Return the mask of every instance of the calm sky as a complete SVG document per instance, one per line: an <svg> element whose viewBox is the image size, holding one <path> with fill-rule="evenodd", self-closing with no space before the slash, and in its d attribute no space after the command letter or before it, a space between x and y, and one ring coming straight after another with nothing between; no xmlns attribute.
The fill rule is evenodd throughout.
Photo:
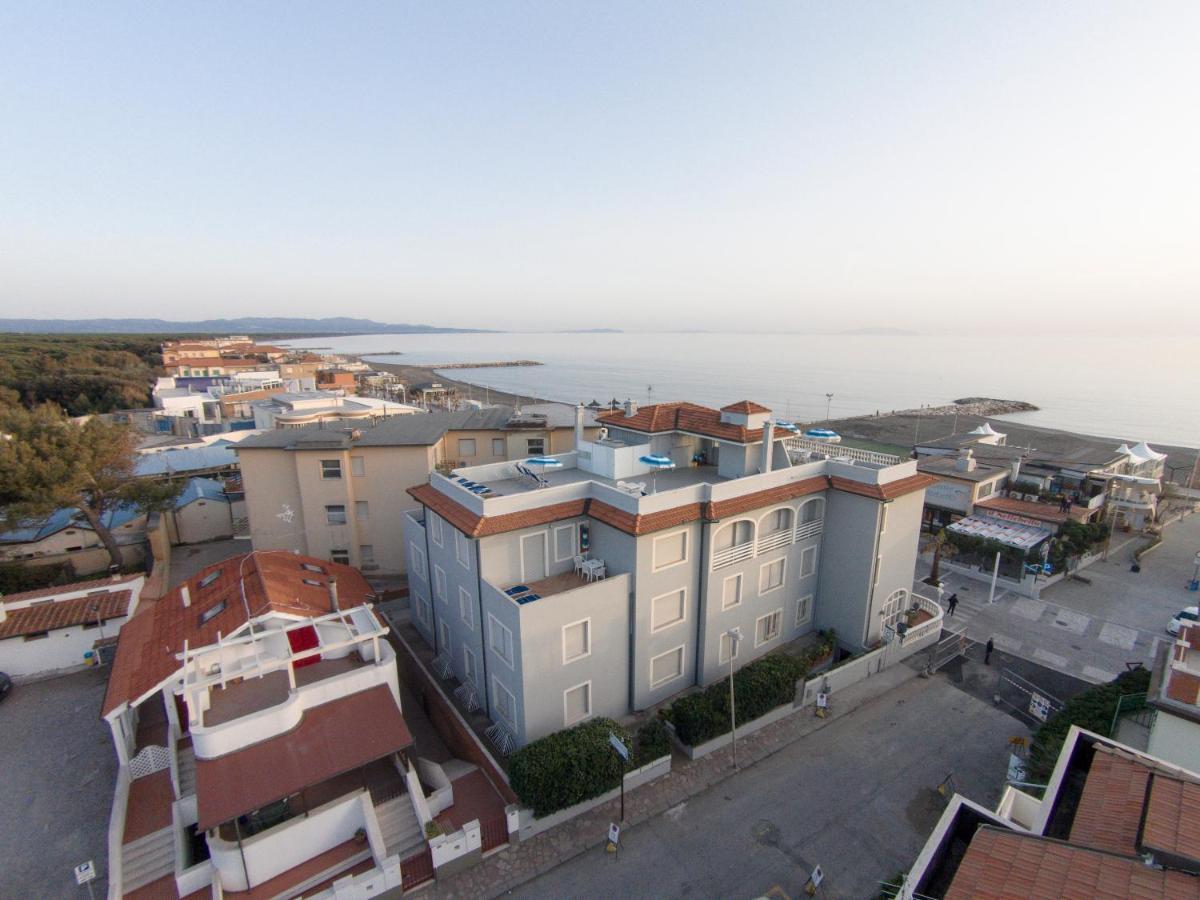
<svg viewBox="0 0 1200 900"><path fill-rule="evenodd" d="M772 331L894 326L926 330L1120 332L1128 327L1200 328L1200 2L839 2L251 3L38 2L0 5L0 317L355 315L386 321L489 327L721 328Z"/></svg>

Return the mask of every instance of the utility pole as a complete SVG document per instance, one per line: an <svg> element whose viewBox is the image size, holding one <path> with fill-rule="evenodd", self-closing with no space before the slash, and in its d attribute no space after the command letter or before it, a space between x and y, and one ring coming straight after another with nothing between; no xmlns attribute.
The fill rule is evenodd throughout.
<svg viewBox="0 0 1200 900"><path fill-rule="evenodd" d="M730 691L731 729L732 758L734 770L738 769L736 750L736 720L734 678L734 659L736 655L738 642L741 638L740 627L735 627L726 633L729 639Z"/></svg>
<svg viewBox="0 0 1200 900"><path fill-rule="evenodd" d="M833 393L826 393L825 395L827 400L826 419L827 424L830 420L831 408L831 402L834 395Z"/></svg>

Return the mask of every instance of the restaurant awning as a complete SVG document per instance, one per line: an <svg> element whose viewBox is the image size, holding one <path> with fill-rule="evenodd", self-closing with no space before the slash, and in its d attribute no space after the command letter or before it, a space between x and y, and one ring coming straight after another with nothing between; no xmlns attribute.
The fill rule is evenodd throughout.
<svg viewBox="0 0 1200 900"><path fill-rule="evenodd" d="M947 527L950 531L979 538L990 539L1021 550L1029 550L1053 534L1050 530L1030 524L1021 523L983 515L972 515L959 520Z"/></svg>
<svg viewBox="0 0 1200 900"><path fill-rule="evenodd" d="M213 759L196 759L196 788L200 831L205 831L339 775L349 772L412 745L413 739L389 687L381 685L306 710L299 725L285 733Z"/></svg>

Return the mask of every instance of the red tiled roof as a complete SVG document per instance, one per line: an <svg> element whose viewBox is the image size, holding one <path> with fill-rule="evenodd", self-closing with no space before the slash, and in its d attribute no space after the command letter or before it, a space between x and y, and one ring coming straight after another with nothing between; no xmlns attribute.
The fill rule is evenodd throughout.
<svg viewBox="0 0 1200 900"><path fill-rule="evenodd" d="M975 834L945 895L946 900L1012 900L1016 898L1066 898L1072 900L1125 900L1129 898L1200 898L1200 879L1180 872L1147 867L1137 857L1121 857L1044 838L1004 831L993 826L983 826Z"/></svg>
<svg viewBox="0 0 1200 900"><path fill-rule="evenodd" d="M1148 849L1200 861L1200 785L1159 774L1154 774L1148 799L1145 804L1145 820L1142 835L1142 846Z"/></svg>
<svg viewBox="0 0 1200 900"><path fill-rule="evenodd" d="M993 497L975 502L976 507L1028 517L1061 525L1069 519L1068 513L1062 511L1055 505L1031 501L1018 500L1010 498Z"/></svg>
<svg viewBox="0 0 1200 900"><path fill-rule="evenodd" d="M68 600L45 602L19 609L9 610L5 621L0 622L0 639L9 638L66 628L125 616L133 593L126 589L117 591L102 591L82 597Z"/></svg>
<svg viewBox="0 0 1200 900"><path fill-rule="evenodd" d="M749 510L763 507L830 488L863 495L879 500L890 500L924 488L937 481L929 476L919 474L882 485L868 485L838 477L820 476L722 501L687 504L658 512L641 515L630 513L595 499L575 500L497 516L482 516L464 507L429 483L409 488L408 493L469 537L480 537L503 533L585 515L632 535L641 535L703 519L714 521Z"/></svg>
<svg viewBox="0 0 1200 900"><path fill-rule="evenodd" d="M1070 842L1087 847L1130 855L1137 853L1137 837L1148 783L1151 773L1147 766L1097 745L1086 779L1070 832Z"/></svg>
<svg viewBox="0 0 1200 900"><path fill-rule="evenodd" d="M196 791L199 819L198 830L207 830L314 785L411 746L414 741L391 690L384 684L306 709L299 724L290 731L215 758L196 759Z"/></svg>
<svg viewBox="0 0 1200 900"><path fill-rule="evenodd" d="M114 586L131 582L144 576L140 574L114 578L102 577L67 584L18 593L3 595L3 600L9 604L19 601L46 598L73 592L88 590L92 591L111 590Z"/></svg>
<svg viewBox="0 0 1200 900"><path fill-rule="evenodd" d="M740 443L762 442L763 428L749 429L743 426L721 422L720 411L688 402L672 402L655 404L640 408L634 416L628 418L622 410L597 414L598 423L648 433L661 433L679 430Z"/></svg>
<svg viewBox="0 0 1200 900"><path fill-rule="evenodd" d="M223 366L229 368L257 368L263 365L261 361L236 357L211 356L206 357L182 358L174 362L166 364L163 368L196 367L210 367Z"/></svg>
<svg viewBox="0 0 1200 900"><path fill-rule="evenodd" d="M749 415L754 414L769 413L772 411L766 407L752 401L744 400L722 407L719 411Z"/></svg>
<svg viewBox="0 0 1200 900"><path fill-rule="evenodd" d="M283 551L259 551L236 556L205 568L185 582L191 598L191 607L183 607L180 585L157 600L143 599L134 615L122 626L101 715L106 715L122 703L134 701L170 677L181 665L174 655L183 651L185 640L191 649L215 643L218 634L227 636L247 622L247 607L251 618L271 612L307 617L326 614L329 610L328 577L336 576L340 608L347 609L360 605L372 597L372 589L360 573L352 567ZM226 608L202 625L199 620L201 613L224 600ZM217 578L202 588L199 583L212 572L219 573ZM321 573L303 568L304 564L320 566ZM241 603L244 584L246 604Z"/></svg>

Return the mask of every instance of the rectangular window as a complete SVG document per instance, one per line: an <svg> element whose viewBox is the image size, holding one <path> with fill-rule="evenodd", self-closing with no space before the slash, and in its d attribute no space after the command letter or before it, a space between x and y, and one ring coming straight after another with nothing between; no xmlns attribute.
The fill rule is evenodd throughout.
<svg viewBox="0 0 1200 900"><path fill-rule="evenodd" d="M30 641L34 641L48 638L50 632L46 631L40 631L27 634L23 636L23 641L27 642Z"/></svg>
<svg viewBox="0 0 1200 900"><path fill-rule="evenodd" d="M415 542L410 542L409 555L413 572L423 579L427 577L425 556L423 548L419 547Z"/></svg>
<svg viewBox="0 0 1200 900"><path fill-rule="evenodd" d="M557 563L572 559L577 551L576 528L574 524L556 527L554 531L555 559Z"/></svg>
<svg viewBox="0 0 1200 900"><path fill-rule="evenodd" d="M587 718L591 715L590 681L564 691L564 726L570 726Z"/></svg>
<svg viewBox="0 0 1200 900"><path fill-rule="evenodd" d="M503 438L492 438L492 455L496 457L502 457L506 456L505 442Z"/></svg>
<svg viewBox="0 0 1200 900"><path fill-rule="evenodd" d="M590 619L585 619L565 626L562 630L563 650L563 663L567 664L590 655Z"/></svg>
<svg viewBox="0 0 1200 900"><path fill-rule="evenodd" d="M651 659L650 664L650 677L651 687L656 687L678 678L683 675L684 653L684 647L680 646Z"/></svg>
<svg viewBox="0 0 1200 900"><path fill-rule="evenodd" d="M460 617L464 624L473 630L473 606L471 594L464 588L459 587L459 599Z"/></svg>
<svg viewBox="0 0 1200 900"><path fill-rule="evenodd" d="M222 599L217 603L202 612L199 618L199 623L202 625L206 624L226 609L226 600Z"/></svg>
<svg viewBox="0 0 1200 900"><path fill-rule="evenodd" d="M684 562L687 558L688 531L681 531L654 538L652 563L654 571L659 571Z"/></svg>
<svg viewBox="0 0 1200 900"><path fill-rule="evenodd" d="M429 511L429 520L430 537L434 544L440 547L444 546L443 541L443 520L437 514Z"/></svg>
<svg viewBox="0 0 1200 900"><path fill-rule="evenodd" d="M446 576L444 571L440 566L435 564L434 569L434 598L442 602L446 602Z"/></svg>
<svg viewBox="0 0 1200 900"><path fill-rule="evenodd" d="M511 630L489 613L489 645L493 652L511 667L513 663L513 639Z"/></svg>
<svg viewBox="0 0 1200 900"><path fill-rule="evenodd" d="M336 525L343 525L347 523L346 510L344 505L325 505L327 524Z"/></svg>
<svg viewBox="0 0 1200 900"><path fill-rule="evenodd" d="M348 549L331 549L330 554L330 558L331 562L345 565L349 565L350 561Z"/></svg>
<svg viewBox="0 0 1200 900"><path fill-rule="evenodd" d="M783 584L786 562L786 558L781 558L760 566L759 593L762 594L780 588Z"/></svg>
<svg viewBox="0 0 1200 900"><path fill-rule="evenodd" d="M470 457L476 456L476 443L475 439L459 438L457 442L458 454L459 458Z"/></svg>
<svg viewBox="0 0 1200 900"><path fill-rule="evenodd" d="M470 545L466 536L461 532L455 530L455 546L457 561L465 568L470 569Z"/></svg>
<svg viewBox="0 0 1200 900"><path fill-rule="evenodd" d="M478 685L476 657L469 647L463 646L464 682L474 686Z"/></svg>
<svg viewBox="0 0 1200 900"><path fill-rule="evenodd" d="M361 456L350 456L352 476L357 477L365 476L365 459Z"/></svg>
<svg viewBox="0 0 1200 900"><path fill-rule="evenodd" d="M757 619L755 633L755 643L756 647L779 637L780 633L782 610L776 610Z"/></svg>
<svg viewBox="0 0 1200 900"><path fill-rule="evenodd" d="M795 627L800 628L810 623L812 619L812 595L808 595L800 598L796 601L796 612Z"/></svg>
<svg viewBox="0 0 1200 900"><path fill-rule="evenodd" d="M817 546L805 548L802 552L800 563L800 578L811 576L817 572Z"/></svg>
<svg viewBox="0 0 1200 900"><path fill-rule="evenodd" d="M366 524L369 520L369 502L364 500L357 500L355 503L355 510L356 518L359 523Z"/></svg>
<svg viewBox="0 0 1200 900"><path fill-rule="evenodd" d="M198 587L202 589L214 583L221 576L221 570L217 569L207 574L199 580Z"/></svg>
<svg viewBox="0 0 1200 900"><path fill-rule="evenodd" d="M320 461L321 475L322 479L341 479L342 475L341 461L336 459L330 460L325 459Z"/></svg>
<svg viewBox="0 0 1200 900"><path fill-rule="evenodd" d="M743 578L742 573L724 578L723 588L722 609L727 610L740 604L742 599L742 584Z"/></svg>
<svg viewBox="0 0 1200 900"><path fill-rule="evenodd" d="M679 589L652 599L651 620L651 631L656 632L683 622L686 615L686 589Z"/></svg>
<svg viewBox="0 0 1200 900"><path fill-rule="evenodd" d="M416 595L416 613L418 621L428 627L431 621L431 607L428 599L420 595Z"/></svg>
<svg viewBox="0 0 1200 900"><path fill-rule="evenodd" d="M723 664L728 664L731 658L730 653L732 647L732 658L736 659L740 649L740 641L735 642L730 634L727 632L721 634L720 638L719 655L719 662Z"/></svg>
<svg viewBox="0 0 1200 900"><path fill-rule="evenodd" d="M364 544L359 546L360 556L360 564L365 567L375 564L373 545Z"/></svg>
<svg viewBox="0 0 1200 900"><path fill-rule="evenodd" d="M493 675L493 708L500 717L511 726L515 728L516 722L515 696Z"/></svg>
<svg viewBox="0 0 1200 900"><path fill-rule="evenodd" d="M529 438L527 441L527 453L532 456L537 455L543 455L545 452L545 443L544 438Z"/></svg>

